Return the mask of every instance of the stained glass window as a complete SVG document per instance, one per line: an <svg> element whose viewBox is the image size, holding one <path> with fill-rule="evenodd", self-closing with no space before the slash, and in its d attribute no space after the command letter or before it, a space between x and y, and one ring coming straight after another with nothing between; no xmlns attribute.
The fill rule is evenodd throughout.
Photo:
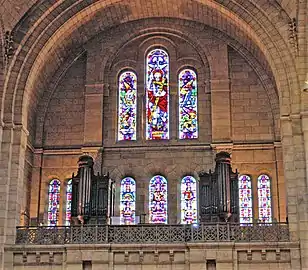
<svg viewBox="0 0 308 270"><path fill-rule="evenodd" d="M146 113L147 117L146 126L146 139L151 140L169 139L169 59L168 55L164 50L160 49L156 49L149 52L147 56L146 65L146 91L147 95L146 102Z"/></svg>
<svg viewBox="0 0 308 270"><path fill-rule="evenodd" d="M239 198L240 218L240 223L253 223L253 217L252 196L252 187L251 178L247 175L240 175L239 180Z"/></svg>
<svg viewBox="0 0 308 270"><path fill-rule="evenodd" d="M121 184L120 197L121 195L120 202L120 223L123 224L127 225L131 225L135 224L135 214L136 194L136 184L134 179L130 177L125 177L127 178L122 179Z"/></svg>
<svg viewBox="0 0 308 270"><path fill-rule="evenodd" d="M48 196L49 201L48 206L48 226L56 226L58 221L59 215L60 192L60 181L55 179L51 181L49 185Z"/></svg>
<svg viewBox="0 0 308 270"><path fill-rule="evenodd" d="M66 226L70 226L71 216L71 211L72 195L72 180L69 180L67 184L66 195L66 213L65 224Z"/></svg>
<svg viewBox="0 0 308 270"><path fill-rule="evenodd" d="M167 181L163 176L157 175L150 180L149 189L149 223L163 223L167 224Z"/></svg>
<svg viewBox="0 0 308 270"><path fill-rule="evenodd" d="M263 174L258 177L258 181L257 185L258 189L258 196L259 216L259 221L262 222L266 223L270 223L272 222L272 218L271 197L271 185L269 176Z"/></svg>
<svg viewBox="0 0 308 270"><path fill-rule="evenodd" d="M191 176L187 176L182 179L181 184L181 223L184 224L189 224L196 223L198 222L197 215L197 204L196 189L197 191L196 184L196 179Z"/></svg>
<svg viewBox="0 0 308 270"><path fill-rule="evenodd" d="M198 131L197 108L197 79L196 74L193 70L189 69L185 69L180 72L179 77L178 83L179 91L179 139L192 139L198 137Z"/></svg>
<svg viewBox="0 0 308 270"><path fill-rule="evenodd" d="M118 141L125 140L136 140L136 122L137 100L137 77L135 73L130 71L125 71L120 75L119 80L119 99L118 122Z"/></svg>

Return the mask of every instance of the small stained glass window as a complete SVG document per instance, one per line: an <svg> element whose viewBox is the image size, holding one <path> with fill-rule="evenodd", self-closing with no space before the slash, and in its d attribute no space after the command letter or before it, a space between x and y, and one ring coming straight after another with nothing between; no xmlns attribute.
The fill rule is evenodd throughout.
<svg viewBox="0 0 308 270"><path fill-rule="evenodd" d="M160 223L167 224L167 181L163 176L157 175L150 180L149 189L149 223L153 223L155 224Z"/></svg>
<svg viewBox="0 0 308 270"><path fill-rule="evenodd" d="M156 49L149 52L147 56L146 63L146 113L147 120L146 121L146 140L154 140L169 139L169 57L166 51L160 49Z"/></svg>
<svg viewBox="0 0 308 270"><path fill-rule="evenodd" d="M181 184L181 223L184 224L191 224L196 223L198 222L197 213L197 198L196 189L197 191L196 183L197 185L196 180L193 176L187 176L182 179Z"/></svg>
<svg viewBox="0 0 308 270"><path fill-rule="evenodd" d="M136 125L137 103L137 77L135 73L131 71L125 71L120 75L119 80L119 97L118 120L118 141L127 140L136 140Z"/></svg>
<svg viewBox="0 0 308 270"><path fill-rule="evenodd" d="M48 208L48 226L56 226L58 222L59 218L59 214L60 196L60 181L56 179L55 179L50 182L48 192L48 201L49 199Z"/></svg>
<svg viewBox="0 0 308 270"><path fill-rule="evenodd" d="M125 177L127 178L122 179L121 183L120 206L120 223L123 225L131 225L135 224L136 220L135 216L136 198L136 183L134 179L130 177Z"/></svg>
<svg viewBox="0 0 308 270"><path fill-rule="evenodd" d="M272 216L271 195L271 182L269 176L263 174L258 177L258 181L257 185L258 189L258 196L259 216L259 221L265 223L271 223L272 221Z"/></svg>
<svg viewBox="0 0 308 270"><path fill-rule="evenodd" d="M67 184L66 195L66 213L65 224L66 226L70 226L71 218L71 212L72 196L72 180L69 180Z"/></svg>
<svg viewBox="0 0 308 270"><path fill-rule="evenodd" d="M246 175L240 175L239 180L239 198L240 218L240 223L253 223L253 216L252 195L252 185L250 176Z"/></svg>
<svg viewBox="0 0 308 270"><path fill-rule="evenodd" d="M179 93L179 139L191 139L198 138L197 100L197 78L196 74L193 70L189 69L185 69L180 72L178 81Z"/></svg>

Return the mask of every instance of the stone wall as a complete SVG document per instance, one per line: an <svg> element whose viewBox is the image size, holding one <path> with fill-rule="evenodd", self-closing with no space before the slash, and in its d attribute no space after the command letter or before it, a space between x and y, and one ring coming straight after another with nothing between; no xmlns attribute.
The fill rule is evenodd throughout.
<svg viewBox="0 0 308 270"><path fill-rule="evenodd" d="M122 37L129 26L142 29L143 25L133 23L121 28L117 28L99 36L85 46L87 53L82 55L66 71L50 96L45 119L38 121L37 129L43 134L37 132L38 146L43 137L43 150L35 149L31 193L31 218L47 224L47 189L49 181L55 178L61 181L60 224L64 224L65 212L65 196L66 184L72 173L77 171L78 156L85 152L90 152L95 156L96 172L109 173L116 182L116 215L119 215L119 202L120 180L126 176L133 176L137 183L137 214L148 213L148 182L155 174L162 174L168 179L169 201L168 211L170 224L179 222L180 195L179 190L181 178L186 175L194 175L198 180L198 171L214 169L214 155L223 149L232 153L233 169L252 176L255 201L255 214L257 218L257 199L256 178L262 173L266 173L272 178L273 215L276 220L286 221L285 189L282 162L281 145L275 141L275 131L279 130L274 119L278 117L275 105L279 100L270 99L270 94L263 84L259 75L266 71L260 70L257 61L231 49L232 41L219 39L210 28L206 29L191 28L184 25L178 25L173 29L177 34L166 31L138 36L132 39L126 39ZM164 47L170 55L170 141L145 141L145 92L144 87L145 53L158 45ZM177 73L184 67L194 67L198 74L198 95L199 139L182 141L178 139L178 114ZM128 68L134 70L138 77L138 97L137 140L133 142L117 142L117 81L120 71ZM148 26L163 27L170 26L171 21L159 20L148 20ZM189 41L178 32L199 36L198 43L193 40ZM113 44L119 46L113 55L106 55L106 50Z"/></svg>
<svg viewBox="0 0 308 270"><path fill-rule="evenodd" d="M30 269L37 270L42 270L52 266L52 269L78 270L97 270L101 269L116 270L138 270L145 269L149 270L156 269L173 270L171 269L184 270L190 269L225 270L237 269L240 270L248 269L252 270L259 269L265 270L272 269L280 269L289 270L294 269L298 248L296 245L283 243L277 245L277 243L264 245L260 243L256 243L248 246L245 244L221 244L210 243L206 244L200 244L174 245L168 244L157 246L142 244L144 245L86 245L82 246L76 245L57 246L51 247L41 245L40 249L36 248L18 246L6 249L6 258L13 266L12 270Z"/></svg>

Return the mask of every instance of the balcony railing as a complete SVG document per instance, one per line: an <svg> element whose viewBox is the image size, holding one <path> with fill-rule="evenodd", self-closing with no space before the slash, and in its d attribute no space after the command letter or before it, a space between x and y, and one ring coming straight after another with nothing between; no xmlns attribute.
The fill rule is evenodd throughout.
<svg viewBox="0 0 308 270"><path fill-rule="evenodd" d="M249 224L244 226L239 224L232 224L228 223L218 224L181 225L158 225L142 224L129 226L121 225L97 225L62 227L63 226L51 227L17 227L16 244L36 245L73 244L83 244L114 243L129 244L146 243L150 244L165 243L191 243L214 242L282 242L289 241L289 230L288 225L284 223L262 224Z"/></svg>

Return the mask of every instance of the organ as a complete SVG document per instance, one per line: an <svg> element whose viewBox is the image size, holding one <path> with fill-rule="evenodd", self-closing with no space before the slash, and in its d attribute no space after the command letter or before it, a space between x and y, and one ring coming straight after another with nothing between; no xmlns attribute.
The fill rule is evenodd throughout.
<svg viewBox="0 0 308 270"><path fill-rule="evenodd" d="M238 183L238 172L233 172L231 166L231 158L229 153L225 152L221 152L216 155L215 160L216 164L214 172L210 171L207 173L202 171L199 175L200 179L199 188L199 214L201 222L227 222L225 221L239 222L239 206Z"/></svg>
<svg viewBox="0 0 308 270"><path fill-rule="evenodd" d="M72 175L72 224L76 225L79 224L108 224L110 218L113 214L114 208L114 184L108 175L95 175L93 168L94 163L92 157L87 155L82 155L78 161L78 172L76 176Z"/></svg>

